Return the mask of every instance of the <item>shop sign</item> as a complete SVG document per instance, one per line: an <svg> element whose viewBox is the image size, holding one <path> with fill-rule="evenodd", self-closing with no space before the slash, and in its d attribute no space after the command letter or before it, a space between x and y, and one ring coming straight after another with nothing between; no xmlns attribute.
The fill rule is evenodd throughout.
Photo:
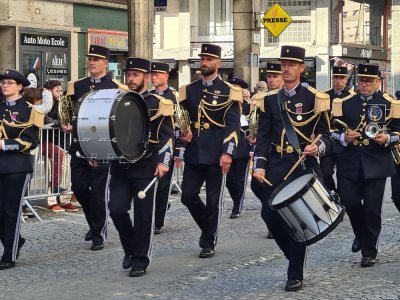
<svg viewBox="0 0 400 300"><path fill-rule="evenodd" d="M28 33L21 33L20 36L20 41L21 45L34 46L44 46L51 47L64 48L68 48L68 37L64 36L57 36L44 34Z"/></svg>
<svg viewBox="0 0 400 300"><path fill-rule="evenodd" d="M372 57L372 53L373 53L372 49L361 49L360 56L362 58L370 59Z"/></svg>
<svg viewBox="0 0 400 300"><path fill-rule="evenodd" d="M89 40L89 44L93 45L97 45L109 48L111 50L128 51L128 33L126 32L113 31L103 30L97 30L89 29L88 32Z"/></svg>
<svg viewBox="0 0 400 300"><path fill-rule="evenodd" d="M49 68L46 68L46 75L68 75L68 69Z"/></svg>
<svg viewBox="0 0 400 300"><path fill-rule="evenodd" d="M289 26L292 21L292 19L278 4L274 4L265 14L261 20L260 22L264 25L267 30L276 38Z"/></svg>

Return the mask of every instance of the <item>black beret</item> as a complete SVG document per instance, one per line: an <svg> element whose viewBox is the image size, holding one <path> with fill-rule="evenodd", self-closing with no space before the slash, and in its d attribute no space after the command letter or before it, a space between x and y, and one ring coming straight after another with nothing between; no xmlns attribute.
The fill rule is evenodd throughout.
<svg viewBox="0 0 400 300"><path fill-rule="evenodd" d="M11 79L15 80L18 84L22 84L25 87L29 86L31 83L23 74L13 69L7 69L4 74L0 74L0 80L7 79Z"/></svg>
<svg viewBox="0 0 400 300"><path fill-rule="evenodd" d="M104 59L109 60L110 50L107 48L102 46L96 45L91 45L90 44L88 53L86 56L98 57Z"/></svg>
<svg viewBox="0 0 400 300"><path fill-rule="evenodd" d="M219 45L211 44L202 44L201 49L201 54L200 52L199 56L209 56L217 58L221 58L221 52L222 50L220 46Z"/></svg>
<svg viewBox="0 0 400 300"><path fill-rule="evenodd" d="M378 78L379 76L379 67L378 65L370 64L359 64L358 67L358 72L357 76L366 77L373 77Z"/></svg>
<svg viewBox="0 0 400 300"><path fill-rule="evenodd" d="M343 76L347 77L347 67L343 66L333 66L332 76Z"/></svg>
<svg viewBox="0 0 400 300"><path fill-rule="evenodd" d="M280 59L278 60L286 60L300 62L300 63L304 63L305 57L305 49L300 47L294 46L282 46L281 51Z"/></svg>
<svg viewBox="0 0 400 300"><path fill-rule="evenodd" d="M151 62L148 60L143 58L133 57L128 57L126 60L126 65L124 70L125 72L129 70L136 70L145 73L150 73L151 67Z"/></svg>
<svg viewBox="0 0 400 300"><path fill-rule="evenodd" d="M167 73L168 75L169 71L169 64L160 62L152 62L151 65L151 72Z"/></svg>
<svg viewBox="0 0 400 300"><path fill-rule="evenodd" d="M281 66L280 62L268 62L267 65L267 74L272 74L270 73L278 74L282 74L281 67Z"/></svg>
<svg viewBox="0 0 400 300"><path fill-rule="evenodd" d="M233 77L228 80L229 83L240 86L241 88L246 89L249 87L248 83L246 82L241 78L233 76Z"/></svg>

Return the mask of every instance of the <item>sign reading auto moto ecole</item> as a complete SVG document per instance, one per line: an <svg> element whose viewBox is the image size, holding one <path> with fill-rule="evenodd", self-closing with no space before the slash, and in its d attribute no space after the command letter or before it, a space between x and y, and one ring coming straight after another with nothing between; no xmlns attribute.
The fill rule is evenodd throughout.
<svg viewBox="0 0 400 300"><path fill-rule="evenodd" d="M265 27L273 36L277 38L289 25L292 21L292 19L278 4L274 4L265 14L261 21L260 21Z"/></svg>

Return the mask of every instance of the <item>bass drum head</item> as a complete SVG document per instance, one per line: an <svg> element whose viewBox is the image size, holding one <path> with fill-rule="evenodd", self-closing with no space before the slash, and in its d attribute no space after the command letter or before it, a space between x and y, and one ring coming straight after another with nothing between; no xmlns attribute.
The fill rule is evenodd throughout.
<svg viewBox="0 0 400 300"><path fill-rule="evenodd" d="M110 126L110 135L118 141L112 145L114 150L121 156L130 161L135 161L141 158L146 151L148 143L150 130L150 123L148 110L143 98L138 94L134 92L126 92L122 97L121 101L116 101L114 110L115 120L111 122L113 126Z"/></svg>

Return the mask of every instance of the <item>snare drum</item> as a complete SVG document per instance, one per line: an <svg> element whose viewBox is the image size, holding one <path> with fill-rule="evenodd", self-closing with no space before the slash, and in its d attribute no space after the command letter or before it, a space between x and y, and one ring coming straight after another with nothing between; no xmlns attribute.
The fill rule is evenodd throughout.
<svg viewBox="0 0 400 300"><path fill-rule="evenodd" d="M149 112L143 99L138 93L127 91L121 91L117 89L108 89L89 92L79 99L72 120L75 136L74 142L79 143L83 153L82 157L102 162L108 162L112 160L118 160L133 163L146 156L150 150L149 147L150 125Z"/></svg>
<svg viewBox="0 0 400 300"><path fill-rule="evenodd" d="M345 211L336 198L328 192L322 184L312 172L306 172L298 177L292 177L278 186L269 199L269 205L280 214L288 226L291 235L297 242L309 245L314 243L325 237L329 233L342 221Z"/></svg>

